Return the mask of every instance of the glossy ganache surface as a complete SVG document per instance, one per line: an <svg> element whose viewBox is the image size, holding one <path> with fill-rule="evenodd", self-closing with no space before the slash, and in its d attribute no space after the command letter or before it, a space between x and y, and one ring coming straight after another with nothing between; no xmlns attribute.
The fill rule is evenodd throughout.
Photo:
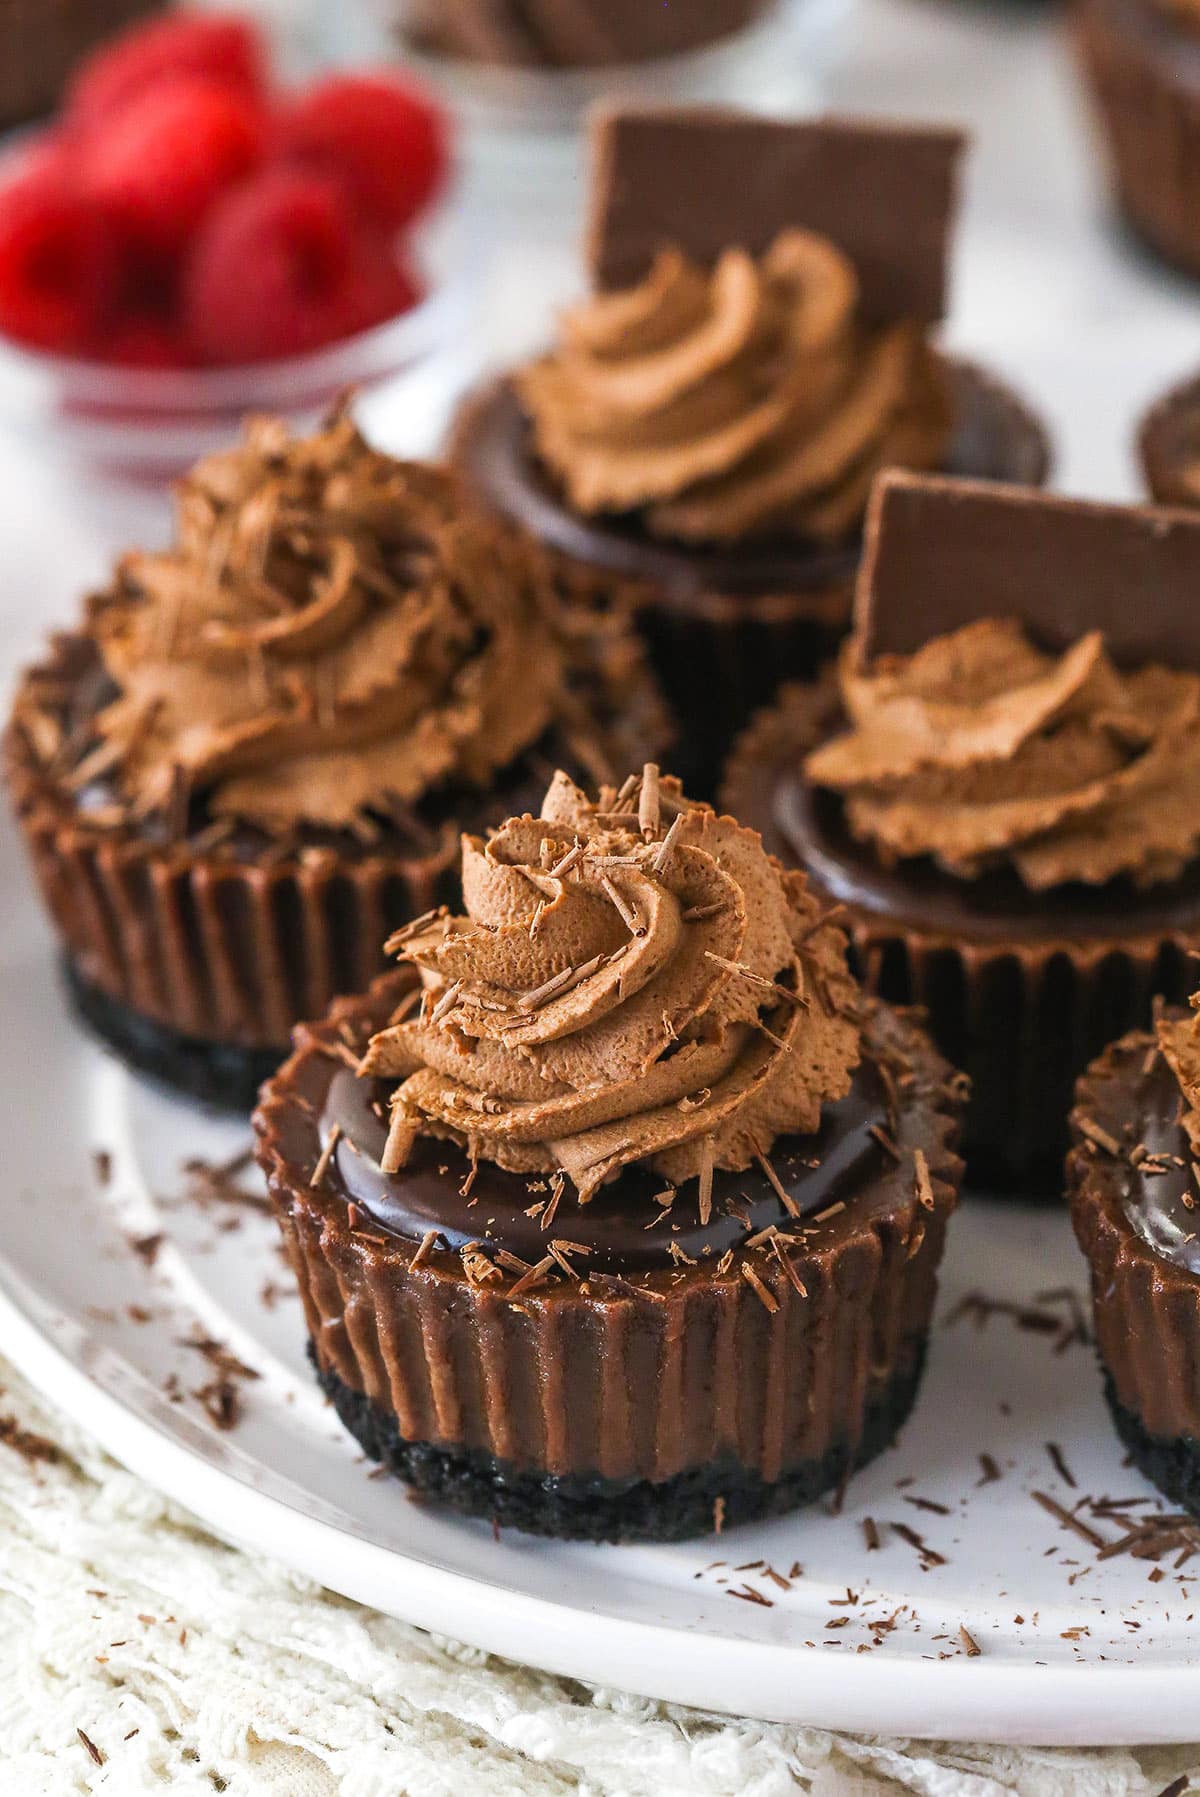
<svg viewBox="0 0 1200 1797"><path fill-rule="evenodd" d="M778 769L769 798L774 826L789 858L806 867L824 896L869 917L925 933L981 943L1112 942L1133 936L1168 937L1200 928L1200 864L1175 880L1146 890L1120 878L1095 887L1074 883L1040 892L1029 889L1010 868L998 868L975 880L963 880L941 870L928 857L886 867L867 844L854 839L846 825L842 799L812 787L795 765Z"/></svg>
<svg viewBox="0 0 1200 1797"><path fill-rule="evenodd" d="M1132 1109L1122 1120L1117 1117L1115 1103L1106 1121L1119 1126L1128 1149L1120 1177L1126 1213L1136 1232L1161 1257L1200 1276L1200 1193L1193 1170L1192 1147L1180 1118L1181 1096L1177 1079L1161 1053L1150 1060L1145 1051L1130 1068Z"/></svg>
<svg viewBox="0 0 1200 1797"><path fill-rule="evenodd" d="M694 1193L665 1188L663 1179L640 1167L627 1168L584 1205L568 1187L553 1204L553 1186L548 1179L526 1177L483 1162L475 1164L454 1144L423 1138L400 1173L388 1175L380 1166L387 1135L381 1083L360 1079L348 1068L335 1068L317 1125L322 1147L335 1137L330 1171L334 1188L376 1225L416 1246L433 1229L441 1245L455 1252L474 1240L535 1262L544 1252L548 1237L565 1238L587 1249L589 1274L684 1264L681 1254L693 1261L716 1259L764 1229L803 1238L805 1221L870 1189L885 1164L885 1141L894 1125L885 1077L869 1059L859 1066L850 1093L827 1107L814 1135L777 1141L771 1155L772 1170L789 1198L787 1205L761 1167L714 1173L711 1216L702 1222Z"/></svg>

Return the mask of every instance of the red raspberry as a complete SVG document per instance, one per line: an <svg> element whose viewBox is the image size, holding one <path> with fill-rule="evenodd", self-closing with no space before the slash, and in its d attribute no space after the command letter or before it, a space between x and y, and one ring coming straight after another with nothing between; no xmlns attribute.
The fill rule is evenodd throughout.
<svg viewBox="0 0 1200 1797"><path fill-rule="evenodd" d="M152 314L133 313L104 332L92 346L91 353L95 360L137 369L179 370L194 365L194 358L179 328L166 319Z"/></svg>
<svg viewBox="0 0 1200 1797"><path fill-rule="evenodd" d="M108 118L155 83L183 75L202 75L251 98L263 98L267 87L266 53L262 38L252 23L239 16L178 11L160 20L131 27L103 45L81 64L67 92L66 107L70 121L90 127Z"/></svg>
<svg viewBox="0 0 1200 1797"><path fill-rule="evenodd" d="M282 156L339 176L364 210L382 223L400 229L431 201L444 183L449 165L448 137L443 113L414 87L384 78L333 76L285 106L277 122L276 141Z"/></svg>
<svg viewBox="0 0 1200 1797"><path fill-rule="evenodd" d="M206 360L223 364L302 354L343 335L353 298L358 247L339 185L307 172L275 169L261 172L221 199L202 228L184 265L183 312L188 333Z"/></svg>
<svg viewBox="0 0 1200 1797"><path fill-rule="evenodd" d="M53 164L32 168L0 190L0 331L26 344L52 351L72 352L85 348L114 298L118 278L115 250L104 221Z"/></svg>
<svg viewBox="0 0 1200 1797"><path fill-rule="evenodd" d="M186 77L149 88L84 141L81 177L85 192L108 216L131 247L155 259L170 259L188 239L215 198L260 160L265 128L257 104L204 78Z"/></svg>
<svg viewBox="0 0 1200 1797"><path fill-rule="evenodd" d="M391 244L366 237L360 244L347 297L347 305L339 335L349 336L381 324L410 310L422 297L421 282L411 267L398 259Z"/></svg>

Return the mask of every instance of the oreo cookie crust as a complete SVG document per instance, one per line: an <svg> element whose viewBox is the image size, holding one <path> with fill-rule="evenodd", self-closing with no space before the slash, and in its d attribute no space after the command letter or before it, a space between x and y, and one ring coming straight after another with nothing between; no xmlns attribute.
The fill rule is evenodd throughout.
<svg viewBox="0 0 1200 1797"><path fill-rule="evenodd" d="M414 1493L462 1514L488 1518L500 1527L556 1538L603 1542L676 1541L795 1510L842 1486L849 1477L891 1444L915 1403L924 1366L925 1339L915 1339L905 1361L867 1407L859 1439L836 1442L820 1458L801 1463L771 1484L732 1457L677 1474L659 1484L540 1474L519 1469L480 1452L403 1439L396 1417L347 1385L331 1369L321 1367L314 1344L308 1346L319 1383L342 1423L370 1458L404 1481Z"/></svg>
<svg viewBox="0 0 1200 1797"><path fill-rule="evenodd" d="M163 1088L189 1096L213 1108L244 1113L251 1109L262 1084L279 1064L280 1052L267 1048L244 1047L187 1036L149 1018L87 979L68 955L60 963L68 1001L75 1016L128 1066Z"/></svg>

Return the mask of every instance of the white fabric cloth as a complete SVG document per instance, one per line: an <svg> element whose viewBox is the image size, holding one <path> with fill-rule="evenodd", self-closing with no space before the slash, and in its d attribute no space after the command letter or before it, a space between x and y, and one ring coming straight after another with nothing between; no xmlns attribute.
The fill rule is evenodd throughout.
<svg viewBox="0 0 1200 1797"><path fill-rule="evenodd" d="M838 1737L823 1731L728 1720L539 1674L398 1623L215 1541L194 1521L111 1461L82 1431L44 1405L13 1370L0 1361L0 1791L7 1797L131 1797L168 1790L182 1797L559 1797L886 1797L900 1791L935 1797L1153 1797L1184 1771L1200 1775L1200 1748L1097 1752L951 1746ZM57 1459L39 1458L20 1430L53 1445Z"/></svg>

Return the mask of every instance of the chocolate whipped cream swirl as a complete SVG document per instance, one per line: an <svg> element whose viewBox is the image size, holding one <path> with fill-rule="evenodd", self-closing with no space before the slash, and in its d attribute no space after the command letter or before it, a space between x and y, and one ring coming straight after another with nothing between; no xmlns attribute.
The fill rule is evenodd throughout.
<svg viewBox="0 0 1200 1797"><path fill-rule="evenodd" d="M512 818L488 840L463 839L464 916L441 915L399 934L391 945L422 971L421 1009L373 1037L360 1071L396 1080L384 1171L399 1171L419 1134L444 1137L512 1172L566 1174L584 1201L628 1164L642 1162L671 1184L699 1178L702 1212L714 1168L745 1169L780 1136L813 1133L824 1105L845 1095L860 1051L843 936L807 893L803 874L786 872L763 850L758 834L683 798L677 784L648 766L641 777L591 803L563 774L557 774L538 817Z"/></svg>
<svg viewBox="0 0 1200 1797"><path fill-rule="evenodd" d="M279 422L255 422L241 447L201 462L181 489L176 543L164 553L129 555L93 613L100 654L119 696L99 714L100 749L85 763L87 773L112 772L135 816L166 809L180 786L205 793L209 812L281 832L303 822L330 827L353 826L370 808L385 813L452 779L480 787L557 722L584 753L595 731L575 686L609 683L615 695L641 662L628 622L618 607L606 614L561 584L548 558L522 535L470 508L453 476L437 468L396 461L369 448L344 413L311 438L291 440Z"/></svg>
<svg viewBox="0 0 1200 1797"><path fill-rule="evenodd" d="M841 666L842 699L851 727L809 755L805 769L812 783L844 794L849 827L887 859L928 856L954 875L973 877L996 864L1011 864L1028 887L1038 890L1073 881L1096 885L1121 875L1144 887L1178 877L1200 851L1200 676L1153 665L1129 673L1113 666L1099 631L1087 634L1058 657L1037 650L1014 620L984 620L929 642L912 657L885 657L863 669L850 646Z"/></svg>
<svg viewBox="0 0 1200 1797"><path fill-rule="evenodd" d="M757 260L738 247L727 250L709 273L674 250L664 250L643 282L632 289L594 296L566 315L556 350L518 374L518 390L531 418L538 452L576 510L586 515L634 513L655 536L696 543L725 543L781 533L834 541L859 525L873 476L884 464L935 467L944 452L950 426L950 401L944 372L913 322L871 331L858 317L858 283L853 265L830 241L789 229Z"/></svg>

